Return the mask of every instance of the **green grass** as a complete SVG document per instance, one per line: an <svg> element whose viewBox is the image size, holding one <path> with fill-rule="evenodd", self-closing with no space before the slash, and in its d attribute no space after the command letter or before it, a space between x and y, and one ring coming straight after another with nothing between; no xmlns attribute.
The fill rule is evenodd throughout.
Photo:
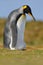
<svg viewBox="0 0 43 65"><path fill-rule="evenodd" d="M8 49L3 48L3 33L5 24L5 20L7 19L0 19L0 65L43 65L43 22L42 21L38 21L34 22L33 21L29 22L26 23L26 27L25 32L24 39L27 45L27 47L25 51L19 50L12 51Z"/></svg>
<svg viewBox="0 0 43 65"><path fill-rule="evenodd" d="M26 51L28 50L22 51L12 51L5 49L0 49L0 65L43 65L43 50L30 50Z"/></svg>

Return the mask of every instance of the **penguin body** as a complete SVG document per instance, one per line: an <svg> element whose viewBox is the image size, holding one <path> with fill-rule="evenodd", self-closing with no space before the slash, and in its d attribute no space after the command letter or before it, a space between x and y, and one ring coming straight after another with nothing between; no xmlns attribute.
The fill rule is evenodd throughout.
<svg viewBox="0 0 43 65"><path fill-rule="evenodd" d="M19 49L19 50L27 48L26 47L26 45L24 41L24 34L26 21L26 17L25 13L30 14L31 14L32 18L33 16L34 21L35 19L32 14L31 12L31 8L27 5L26 5L22 6L22 7L15 10L10 13L8 17L7 21L5 25L4 33L3 40L5 49L6 48L10 48L8 49L13 50Z"/></svg>
<svg viewBox="0 0 43 65"><path fill-rule="evenodd" d="M17 17L19 15L18 12L15 12L15 11L12 12L9 15L6 23L6 22L5 29L4 29L4 47L7 47L9 48L15 46L17 41L17 26L16 25L17 22L16 22L16 19L15 18L17 18ZM16 13L16 15L14 15ZM12 41L11 39L13 39ZM9 47L9 45L11 46ZM11 44L11 45L10 45Z"/></svg>
<svg viewBox="0 0 43 65"><path fill-rule="evenodd" d="M11 50L20 49L20 46L22 48L22 46L24 47L25 44L24 45L22 45L23 43L22 39L23 37L21 38L21 40L20 40L20 35L23 36L23 34L20 34L21 32L24 33L24 31L22 30L25 24L24 23L25 22L25 15L22 16L22 14L19 14L19 12L16 12L16 10L15 11L11 12L11 14L8 16L8 19L5 26L5 30L4 30L4 47L6 47L6 48L10 48ZM22 43L20 41L22 41ZM16 14L16 15L13 15ZM20 44L20 45L17 45ZM15 18L17 18L15 19ZM20 20L22 20L20 21ZM23 18L23 19L22 18ZM18 21L18 22L17 22ZM23 26L23 27L22 26ZM18 30L19 30L19 31ZM21 45L22 45L22 46Z"/></svg>

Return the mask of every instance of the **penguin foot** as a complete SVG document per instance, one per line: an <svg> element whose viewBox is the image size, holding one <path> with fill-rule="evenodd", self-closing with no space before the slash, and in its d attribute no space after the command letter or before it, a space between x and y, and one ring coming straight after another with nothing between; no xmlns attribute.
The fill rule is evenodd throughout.
<svg viewBox="0 0 43 65"><path fill-rule="evenodd" d="M17 50L14 48L10 48L10 50Z"/></svg>

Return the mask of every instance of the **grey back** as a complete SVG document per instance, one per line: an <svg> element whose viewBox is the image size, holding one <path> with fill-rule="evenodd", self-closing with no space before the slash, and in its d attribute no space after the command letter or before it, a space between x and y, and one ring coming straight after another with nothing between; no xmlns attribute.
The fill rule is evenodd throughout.
<svg viewBox="0 0 43 65"><path fill-rule="evenodd" d="M4 47L9 48L9 46L11 42L11 35L12 37L12 47L15 47L17 42L17 27L16 23L17 25L18 16L20 15L21 16L18 10L20 9L18 9L13 11L9 14L9 15L5 25L4 33L3 37Z"/></svg>

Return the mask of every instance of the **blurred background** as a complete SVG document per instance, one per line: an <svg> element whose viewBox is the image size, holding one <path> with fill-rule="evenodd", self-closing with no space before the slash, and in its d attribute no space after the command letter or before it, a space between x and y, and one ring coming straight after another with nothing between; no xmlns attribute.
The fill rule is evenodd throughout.
<svg viewBox="0 0 43 65"><path fill-rule="evenodd" d="M23 5L25 5L25 4L30 6L33 14L36 20L36 22L33 21L31 17L27 15L27 20L25 32L24 37L24 39L27 44L27 45L39 47L43 47L43 0L0 0L0 45L3 45L3 33L6 20L8 16L11 11L20 7Z"/></svg>
<svg viewBox="0 0 43 65"><path fill-rule="evenodd" d="M43 0L0 0L0 65L43 65ZM25 5L25 4L30 6L33 14L36 20L37 21L33 21L31 17L27 15L27 20L24 34L24 41L25 41L27 46L25 51L20 51L22 50L18 51L20 50L13 51L3 48L3 34L6 21L6 20L8 16L11 11L20 7L23 5Z"/></svg>
<svg viewBox="0 0 43 65"><path fill-rule="evenodd" d="M23 5L25 5L25 4L30 6L32 10L33 14L37 20L43 20L43 0L0 0L0 15L1 19L3 17L7 18L5 17L9 17L8 16L11 11L20 7ZM28 17L29 20L31 17Z"/></svg>

